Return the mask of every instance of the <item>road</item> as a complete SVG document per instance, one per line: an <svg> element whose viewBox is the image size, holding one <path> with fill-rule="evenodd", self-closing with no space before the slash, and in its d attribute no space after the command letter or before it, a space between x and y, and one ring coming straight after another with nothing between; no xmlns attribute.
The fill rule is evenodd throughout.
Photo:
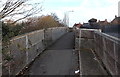
<svg viewBox="0 0 120 77"><path fill-rule="evenodd" d="M74 72L79 69L78 66L78 54L76 52L78 51L74 51L74 46L75 40L74 33L72 32L70 32L68 33L63 36L58 40L51 46L40 55L33 63L29 68L27 72L24 74L29 75L75 75L75 73Z"/></svg>

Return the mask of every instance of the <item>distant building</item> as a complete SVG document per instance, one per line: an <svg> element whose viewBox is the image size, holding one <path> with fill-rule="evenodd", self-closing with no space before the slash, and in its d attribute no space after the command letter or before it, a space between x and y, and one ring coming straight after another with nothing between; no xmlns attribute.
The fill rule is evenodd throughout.
<svg viewBox="0 0 120 77"><path fill-rule="evenodd" d="M110 22L113 24L120 24L120 17L115 16L115 18Z"/></svg>
<svg viewBox="0 0 120 77"><path fill-rule="evenodd" d="M76 22L73 27L79 28L83 25L80 23L76 24Z"/></svg>
<svg viewBox="0 0 120 77"><path fill-rule="evenodd" d="M84 24L80 27L83 28L89 28L90 27L89 23L82 23Z"/></svg>
<svg viewBox="0 0 120 77"><path fill-rule="evenodd" d="M103 26L110 24L109 23L106 18L104 21L100 21L99 19L98 24L98 25Z"/></svg>
<svg viewBox="0 0 120 77"><path fill-rule="evenodd" d="M97 23L97 19L93 18L88 21L91 26Z"/></svg>
<svg viewBox="0 0 120 77"><path fill-rule="evenodd" d="M118 3L118 15L120 18L120 0Z"/></svg>
<svg viewBox="0 0 120 77"><path fill-rule="evenodd" d="M88 26L88 28L93 29L99 29L99 26L97 22L97 19L93 18L88 21L89 23L84 26Z"/></svg>

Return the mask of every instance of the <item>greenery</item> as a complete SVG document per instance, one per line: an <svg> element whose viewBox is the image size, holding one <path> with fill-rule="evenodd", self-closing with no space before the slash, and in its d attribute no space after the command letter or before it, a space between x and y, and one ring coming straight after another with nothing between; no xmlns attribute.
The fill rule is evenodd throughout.
<svg viewBox="0 0 120 77"><path fill-rule="evenodd" d="M1 40L6 41L7 41L11 39L13 37L23 34L31 32L37 30L48 28L54 27L58 27L65 26L63 24L59 22L59 18L53 13L50 15L45 16L37 17L28 18L26 22L21 22L13 24L11 24L12 20L10 20L6 22L3 21L2 24L2 33L3 39Z"/></svg>
<svg viewBox="0 0 120 77"><path fill-rule="evenodd" d="M11 22L15 22L11 20L3 21L2 22L2 48L3 60L5 60L9 61L13 58L10 56L9 44L10 46L10 39L11 39L16 36L31 32L37 30L49 28L54 27L59 27L64 26L63 24L59 22L59 18L53 13L51 15L36 17L34 17L26 19L27 20L23 22L15 23L14 24ZM21 46L22 45L17 44L18 49L22 51L24 51L27 49ZM28 40L30 45L32 45L31 41L29 40Z"/></svg>
<svg viewBox="0 0 120 77"><path fill-rule="evenodd" d="M10 25L12 24L2 22L2 31L3 41L7 41L11 38L20 34L20 33L22 26L18 24L14 25Z"/></svg>

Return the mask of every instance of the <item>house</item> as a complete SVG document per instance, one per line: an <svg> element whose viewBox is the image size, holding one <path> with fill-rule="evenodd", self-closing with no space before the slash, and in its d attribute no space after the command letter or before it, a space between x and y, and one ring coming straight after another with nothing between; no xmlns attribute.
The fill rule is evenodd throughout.
<svg viewBox="0 0 120 77"><path fill-rule="evenodd" d="M115 18L110 22L113 24L120 24L120 17L115 16Z"/></svg>
<svg viewBox="0 0 120 77"><path fill-rule="evenodd" d="M74 27L79 28L83 25L80 23L76 24L76 22L73 26Z"/></svg>
<svg viewBox="0 0 120 77"><path fill-rule="evenodd" d="M97 19L93 18L88 21L91 26L97 23Z"/></svg>
<svg viewBox="0 0 120 77"><path fill-rule="evenodd" d="M97 19L93 18L89 20L88 19L88 23L82 23L84 24L80 26L80 28L84 28L91 29L99 29L100 28L98 24L97 23Z"/></svg>
<svg viewBox="0 0 120 77"><path fill-rule="evenodd" d="M109 23L106 18L104 21L100 21L100 19L98 22L99 26L104 26L109 24Z"/></svg>

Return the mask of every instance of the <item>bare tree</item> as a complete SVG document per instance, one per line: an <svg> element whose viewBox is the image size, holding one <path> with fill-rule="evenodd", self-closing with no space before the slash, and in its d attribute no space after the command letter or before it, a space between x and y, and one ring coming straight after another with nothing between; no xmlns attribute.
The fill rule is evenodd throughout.
<svg viewBox="0 0 120 77"><path fill-rule="evenodd" d="M16 19L15 19L14 23L18 21L26 18L39 13L42 11L42 7L41 3L43 2L39 3L34 3L30 4L32 3L29 4L29 1L31 0L7 0L4 4L1 0L0 3L3 3L0 7L1 8L3 9L0 9L0 20L1 20L7 17L12 18L16 17L14 16L20 16Z"/></svg>
<svg viewBox="0 0 120 77"><path fill-rule="evenodd" d="M57 15L55 14L57 13L51 13L51 15L53 18L55 20L59 22L60 21Z"/></svg>

